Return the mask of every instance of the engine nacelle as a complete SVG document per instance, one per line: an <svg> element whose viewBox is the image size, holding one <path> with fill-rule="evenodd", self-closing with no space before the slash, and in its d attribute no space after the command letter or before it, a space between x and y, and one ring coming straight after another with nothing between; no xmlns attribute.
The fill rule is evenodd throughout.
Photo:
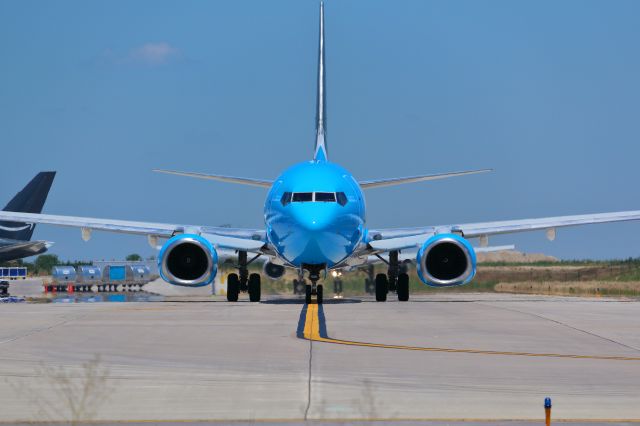
<svg viewBox="0 0 640 426"><path fill-rule="evenodd" d="M161 277L170 284L191 287L199 287L209 285L214 279L217 273L218 265L218 256L216 250L207 239L195 234L181 234L173 237L166 242L160 251L158 258L158 267Z"/></svg>
<svg viewBox="0 0 640 426"><path fill-rule="evenodd" d="M476 271L476 257L474 249L467 240L460 236L453 234L440 234L429 238L417 253L417 270L419 278L427 285L435 287L445 287L463 285L468 283L474 278Z"/></svg>
<svg viewBox="0 0 640 426"><path fill-rule="evenodd" d="M285 273L285 266L276 264L269 261L264 263L263 268L263 273L271 279L276 280L282 277Z"/></svg>

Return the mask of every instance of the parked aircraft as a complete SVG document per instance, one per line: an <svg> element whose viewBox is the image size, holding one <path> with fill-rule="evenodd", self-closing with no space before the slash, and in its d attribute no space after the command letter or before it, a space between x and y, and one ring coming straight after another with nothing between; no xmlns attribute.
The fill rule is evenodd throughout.
<svg viewBox="0 0 640 426"><path fill-rule="evenodd" d="M53 243L46 241L30 241L35 227L35 223L18 223L14 222L0 221L0 261L5 262L44 253ZM51 186L55 176L55 172L40 172L5 206L4 211L32 213L40 213L46 200Z"/></svg>

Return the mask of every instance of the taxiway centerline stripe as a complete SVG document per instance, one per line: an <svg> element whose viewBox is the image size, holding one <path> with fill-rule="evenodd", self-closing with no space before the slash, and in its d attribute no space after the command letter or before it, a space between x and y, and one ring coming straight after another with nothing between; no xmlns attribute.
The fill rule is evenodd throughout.
<svg viewBox="0 0 640 426"><path fill-rule="evenodd" d="M342 340L330 338L326 334L326 327L320 323L324 321L323 309L316 304L309 305L305 305L306 313L303 335L303 339L321 342L350 346L369 347L401 350L435 352L460 353L472 354L535 357L585 359L626 361L640 361L640 357L632 357L608 355L590 355L570 354L548 353L538 353L507 351L498 351L474 349L465 349L430 347L422 347L398 345Z"/></svg>

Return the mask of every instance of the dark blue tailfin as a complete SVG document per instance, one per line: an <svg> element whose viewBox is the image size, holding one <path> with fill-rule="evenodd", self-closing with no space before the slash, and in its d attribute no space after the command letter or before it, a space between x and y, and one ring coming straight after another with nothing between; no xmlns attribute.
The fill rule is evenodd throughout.
<svg viewBox="0 0 640 426"><path fill-rule="evenodd" d="M57 172L40 172L5 206L4 211L8 211L30 213L41 213L56 173ZM29 241L35 228L35 224L0 221L0 238L5 238L14 240Z"/></svg>

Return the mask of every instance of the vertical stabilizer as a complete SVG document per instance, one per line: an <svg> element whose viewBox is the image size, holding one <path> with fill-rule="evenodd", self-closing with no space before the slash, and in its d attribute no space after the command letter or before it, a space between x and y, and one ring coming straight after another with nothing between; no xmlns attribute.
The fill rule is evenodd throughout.
<svg viewBox="0 0 640 426"><path fill-rule="evenodd" d="M316 138L314 156L314 160L319 161L328 161L326 141L326 92L325 75L324 32L324 5L322 1L320 4L320 11L318 65L317 92L316 130Z"/></svg>
<svg viewBox="0 0 640 426"><path fill-rule="evenodd" d="M29 213L41 213L53 181L56 172L40 172L9 202L3 210L5 211ZM29 241L35 228L35 224L0 221L0 238L5 238L14 240Z"/></svg>

